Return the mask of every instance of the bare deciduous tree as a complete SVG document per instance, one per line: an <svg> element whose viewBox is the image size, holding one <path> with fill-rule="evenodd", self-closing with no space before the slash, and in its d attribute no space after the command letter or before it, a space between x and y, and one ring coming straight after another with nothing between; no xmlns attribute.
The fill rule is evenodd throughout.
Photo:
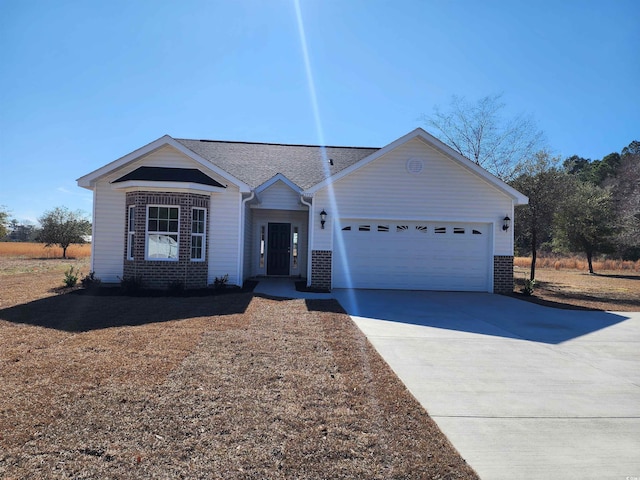
<svg viewBox="0 0 640 480"><path fill-rule="evenodd" d="M443 110L437 105L431 115L422 118L437 137L465 156L503 180L513 179L515 166L532 157L538 151L544 149L544 134L538 127L532 116L521 114L509 119L502 116L505 105L502 101L502 94L488 95L474 103L463 97L453 96L447 109Z"/></svg>

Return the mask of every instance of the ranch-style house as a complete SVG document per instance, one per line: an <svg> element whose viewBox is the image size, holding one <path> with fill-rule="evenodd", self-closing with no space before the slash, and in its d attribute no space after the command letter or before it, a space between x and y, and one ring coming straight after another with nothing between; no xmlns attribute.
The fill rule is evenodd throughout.
<svg viewBox="0 0 640 480"><path fill-rule="evenodd" d="M240 285L249 277L282 276L306 278L309 286L321 289L344 288L444 290L508 293L513 289L513 227L514 206L527 203L528 198L420 128L381 148L341 147L179 139L166 135L78 179L78 185L93 191L93 247L91 268L103 282L116 282L124 278L139 278L147 288L162 288L179 281L187 288L203 288L213 283L216 278L227 276L229 284Z"/></svg>

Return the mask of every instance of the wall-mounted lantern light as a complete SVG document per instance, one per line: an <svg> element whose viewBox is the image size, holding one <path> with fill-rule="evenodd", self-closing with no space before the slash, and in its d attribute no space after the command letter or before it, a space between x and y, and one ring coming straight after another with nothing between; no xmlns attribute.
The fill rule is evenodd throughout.
<svg viewBox="0 0 640 480"><path fill-rule="evenodd" d="M327 214L325 210L324 209L320 212L321 224L321 228L324 229Z"/></svg>
<svg viewBox="0 0 640 480"><path fill-rule="evenodd" d="M507 231L509 229L511 220L509 217L510 216L505 216L503 220L503 225L502 227L503 231Z"/></svg>

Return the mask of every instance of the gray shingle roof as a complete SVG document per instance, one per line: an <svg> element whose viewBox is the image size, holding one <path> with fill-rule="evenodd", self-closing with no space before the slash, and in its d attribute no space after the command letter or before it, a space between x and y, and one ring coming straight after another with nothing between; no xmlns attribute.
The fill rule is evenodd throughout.
<svg viewBox="0 0 640 480"><path fill-rule="evenodd" d="M354 164L378 150L378 148L348 147L324 147L326 158L322 156L322 146L292 145L183 139L175 139L187 148L250 186L254 189L279 173L303 189L307 189L329 177Z"/></svg>

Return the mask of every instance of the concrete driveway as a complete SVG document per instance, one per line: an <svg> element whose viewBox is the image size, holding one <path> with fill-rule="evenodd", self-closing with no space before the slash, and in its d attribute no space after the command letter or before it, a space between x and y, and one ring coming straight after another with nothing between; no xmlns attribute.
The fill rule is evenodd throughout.
<svg viewBox="0 0 640 480"><path fill-rule="evenodd" d="M640 479L640 313L621 313L557 310L498 295L475 293L335 290L333 294L412 393L429 413L461 454L483 479Z"/></svg>

